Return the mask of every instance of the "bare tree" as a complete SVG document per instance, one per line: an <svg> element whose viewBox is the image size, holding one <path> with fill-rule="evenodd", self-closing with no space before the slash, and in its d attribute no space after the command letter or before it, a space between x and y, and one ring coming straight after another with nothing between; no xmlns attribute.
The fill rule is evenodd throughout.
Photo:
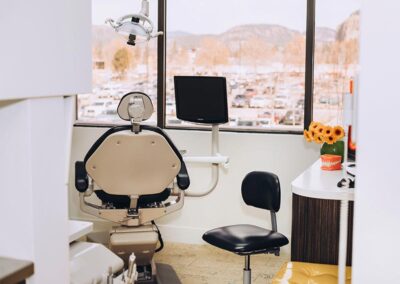
<svg viewBox="0 0 400 284"><path fill-rule="evenodd" d="M189 53L188 49L182 46L179 46L177 42L175 41L174 40L172 45L168 51L167 64L176 67L185 67L189 62Z"/></svg>
<svg viewBox="0 0 400 284"><path fill-rule="evenodd" d="M272 45L267 43L266 42L255 37L254 37L241 44L239 57L240 55L242 63L251 64L254 68L256 70L258 66L264 66L273 61L274 57L275 57L277 52L276 48Z"/></svg>
<svg viewBox="0 0 400 284"><path fill-rule="evenodd" d="M130 55L128 50L124 47L125 48L121 48L116 51L113 58L112 63L113 70L117 73L120 80L124 78L126 74L127 69L130 67Z"/></svg>
<svg viewBox="0 0 400 284"><path fill-rule="evenodd" d="M201 41L199 50L195 60L195 64L201 65L207 67L212 67L220 65L227 65L229 62L230 51L222 42L216 39L211 37L207 37Z"/></svg>
<svg viewBox="0 0 400 284"><path fill-rule="evenodd" d="M300 35L295 37L292 41L287 44L284 49L284 63L286 64L295 66L299 68L303 68L305 63L305 37L302 35Z"/></svg>

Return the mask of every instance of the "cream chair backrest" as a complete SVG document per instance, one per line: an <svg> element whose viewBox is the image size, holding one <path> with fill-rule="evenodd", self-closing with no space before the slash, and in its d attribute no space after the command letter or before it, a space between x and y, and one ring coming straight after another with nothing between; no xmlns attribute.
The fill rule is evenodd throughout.
<svg viewBox="0 0 400 284"><path fill-rule="evenodd" d="M101 189L110 194L119 195L141 195L156 194L161 192L171 184L181 168L181 164L180 160L164 137L158 133L144 130L137 134L134 133L129 130L124 130L109 135L89 158L86 163L86 170L88 174Z"/></svg>

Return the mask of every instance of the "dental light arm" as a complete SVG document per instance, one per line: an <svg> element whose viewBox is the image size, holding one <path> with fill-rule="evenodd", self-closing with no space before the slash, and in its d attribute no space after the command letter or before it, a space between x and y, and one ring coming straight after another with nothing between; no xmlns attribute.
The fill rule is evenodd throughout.
<svg viewBox="0 0 400 284"><path fill-rule="evenodd" d="M143 0L140 12L136 14L130 14L123 16L116 20L110 19L105 20L116 32L128 35L128 40L127 44L131 45L135 45L140 42L147 41L158 36L163 34L163 32L154 32L154 25L149 16L149 4L148 0Z"/></svg>

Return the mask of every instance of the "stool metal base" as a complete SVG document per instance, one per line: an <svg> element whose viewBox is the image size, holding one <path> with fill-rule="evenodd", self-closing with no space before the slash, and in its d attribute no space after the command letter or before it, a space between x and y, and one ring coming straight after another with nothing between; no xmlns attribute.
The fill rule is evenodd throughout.
<svg viewBox="0 0 400 284"><path fill-rule="evenodd" d="M250 255L246 255L245 258L245 266L243 272L243 284L251 284L251 277L250 260Z"/></svg>

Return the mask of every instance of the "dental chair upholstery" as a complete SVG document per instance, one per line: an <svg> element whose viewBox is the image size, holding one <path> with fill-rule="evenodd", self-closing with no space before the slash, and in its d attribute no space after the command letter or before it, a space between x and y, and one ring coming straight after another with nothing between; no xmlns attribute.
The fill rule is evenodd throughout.
<svg viewBox="0 0 400 284"><path fill-rule="evenodd" d="M75 169L77 174L76 183L76 187L79 192L85 192L88 187L88 182L87 171L86 169L88 161L103 143L108 138L112 135L119 133L123 135L130 135L131 131L131 125L126 125L124 126L117 126L112 128L106 132L95 142L86 155L83 162L76 162ZM157 127L153 127L148 125L140 125L140 131L150 131L156 133L155 138L159 135L163 137L168 143L174 153L179 160L180 165L180 169L176 176L176 181L179 188L183 190L187 189L191 185L185 164L179 151L164 131ZM130 205L130 195L111 194L102 189L96 189L94 192L99 199L104 203L108 203L113 204L114 207L118 209L127 209ZM138 207L141 208L151 205L152 203L163 202L171 195L171 188L166 188L159 192L151 194L140 194L138 198ZM112 164L121 162L117 159L113 161L108 160L103 162ZM140 193L146 192L146 190L142 190ZM88 171L94 173L93 169ZM107 158L112 158L112 154ZM135 147L132 145L128 147Z"/></svg>
<svg viewBox="0 0 400 284"><path fill-rule="evenodd" d="M182 208L184 196L183 190L189 188L190 182L185 164L179 151L164 131L157 127L139 124L144 120L150 118L152 111L152 104L150 98L143 93L136 92L125 95L118 106L118 114L122 119L131 121L131 125L116 126L105 132L90 148L83 161L75 162L75 187L80 193L80 205L82 211L117 224L108 234L108 245L110 249L127 263L131 253L135 253L137 265L141 268L143 281L152 281L155 276L155 265L152 259L157 246L158 240L162 244L161 234L155 225L154 220ZM92 198L87 199L94 194L100 202L94 203Z"/></svg>
<svg viewBox="0 0 400 284"><path fill-rule="evenodd" d="M240 255L245 256L245 265L243 275L243 283L251 284L250 256L254 254L267 253L271 253L278 256L280 252L280 247L289 244L288 239L277 231L276 213L280 208L280 202L281 198L279 178L276 175L268 172L250 172L244 179L241 186L242 198L247 205L262 209L269 210L271 214L271 220L272 228L271 230L248 224L233 225L217 228L206 232L203 236L203 240L214 246Z"/></svg>

